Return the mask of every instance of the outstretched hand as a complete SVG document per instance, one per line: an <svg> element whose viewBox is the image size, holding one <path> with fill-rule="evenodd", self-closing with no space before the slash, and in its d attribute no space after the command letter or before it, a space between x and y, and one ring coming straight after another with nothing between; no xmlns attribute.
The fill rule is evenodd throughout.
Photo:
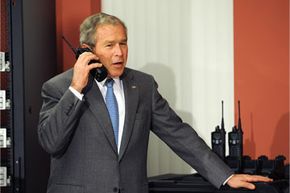
<svg viewBox="0 0 290 193"><path fill-rule="evenodd" d="M234 174L228 181L227 183L230 187L235 188L244 188L251 189L251 190L255 189L255 184L254 186L253 182L272 182L273 180L267 177L256 175L238 174Z"/></svg>

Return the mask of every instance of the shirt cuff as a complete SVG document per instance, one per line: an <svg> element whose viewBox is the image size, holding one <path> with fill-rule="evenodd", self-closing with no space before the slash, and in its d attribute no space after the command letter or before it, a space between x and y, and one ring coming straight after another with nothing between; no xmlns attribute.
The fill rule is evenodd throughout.
<svg viewBox="0 0 290 193"><path fill-rule="evenodd" d="M235 175L234 174L230 175L224 182L223 185L226 185L227 183L230 179L231 178Z"/></svg>
<svg viewBox="0 0 290 193"><path fill-rule="evenodd" d="M84 95L84 94L78 92L77 90L70 86L69 89L79 100L82 100Z"/></svg>

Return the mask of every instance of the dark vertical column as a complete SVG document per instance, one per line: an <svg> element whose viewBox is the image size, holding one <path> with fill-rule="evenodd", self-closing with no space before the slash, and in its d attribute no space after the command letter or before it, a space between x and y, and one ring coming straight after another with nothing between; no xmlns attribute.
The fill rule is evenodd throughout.
<svg viewBox="0 0 290 193"><path fill-rule="evenodd" d="M46 192L46 187L49 170L49 156L41 147L38 142L37 130L39 113L42 104L42 100L40 95L43 82L55 75L57 63L56 62L56 35L55 12L55 0L25 0L23 4L23 19L24 23L23 27L24 47L23 51L24 55L24 105L25 133L25 173L25 185L26 183L25 192L28 193L42 193Z"/></svg>
<svg viewBox="0 0 290 193"><path fill-rule="evenodd" d="M11 65L13 66L11 71L12 75L12 96L13 120L13 147L14 151L13 162L14 169L13 174L13 192L17 193L24 192L24 129L24 123L25 125L24 116L24 77L23 70L24 72L23 61L23 31L22 8L22 1L18 1L17 3L9 1L10 13L10 19L9 23L10 33L10 52L9 50Z"/></svg>

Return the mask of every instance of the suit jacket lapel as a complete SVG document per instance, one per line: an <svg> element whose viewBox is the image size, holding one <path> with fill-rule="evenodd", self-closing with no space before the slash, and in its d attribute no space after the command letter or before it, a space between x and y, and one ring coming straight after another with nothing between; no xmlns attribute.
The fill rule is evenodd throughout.
<svg viewBox="0 0 290 193"><path fill-rule="evenodd" d="M89 108L96 118L97 122L100 126L100 127L103 131L104 132L107 139L116 153L118 152L114 136L112 125L110 119L105 102L104 103L103 97L98 87L98 86L92 78L88 81L90 82L88 86L90 88L86 88L85 96L85 100L86 100L89 106Z"/></svg>
<svg viewBox="0 0 290 193"><path fill-rule="evenodd" d="M123 133L119 155L119 161L121 160L128 145L132 132L137 108L139 95L138 93L138 89L139 89L135 81L132 73L127 69L126 68L124 74L122 78L124 90L125 102L125 110L126 114L125 115L125 119Z"/></svg>

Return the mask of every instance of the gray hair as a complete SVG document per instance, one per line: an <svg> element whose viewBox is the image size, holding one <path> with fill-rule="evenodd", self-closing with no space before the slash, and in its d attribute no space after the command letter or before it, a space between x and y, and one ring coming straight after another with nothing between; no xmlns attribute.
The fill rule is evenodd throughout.
<svg viewBox="0 0 290 193"><path fill-rule="evenodd" d="M89 45L90 47L94 47L96 42L96 34L97 28L101 25L106 25L104 24L112 25L116 25L121 24L124 28L126 32L126 37L127 35L127 28L123 21L116 17L115 16L104 13L97 13L86 18L80 26L80 45L85 44Z"/></svg>

